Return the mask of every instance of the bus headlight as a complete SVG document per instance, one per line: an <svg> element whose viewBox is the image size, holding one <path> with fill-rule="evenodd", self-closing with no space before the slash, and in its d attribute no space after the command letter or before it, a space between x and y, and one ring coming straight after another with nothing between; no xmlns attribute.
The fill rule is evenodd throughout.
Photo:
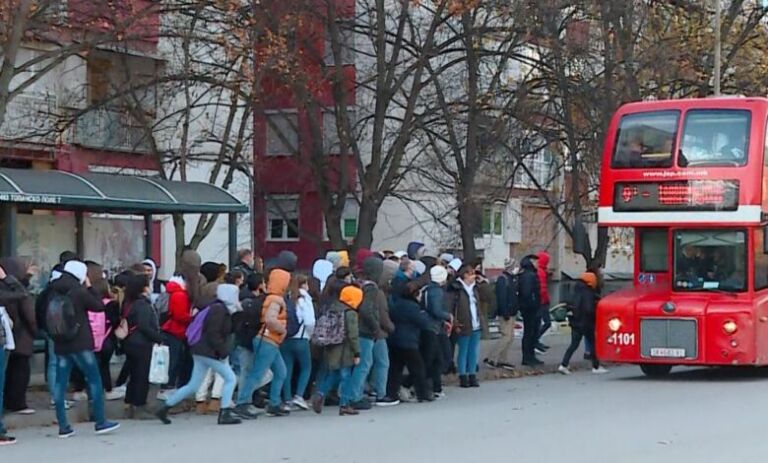
<svg viewBox="0 0 768 463"><path fill-rule="evenodd" d="M723 323L723 329L726 334L731 335L735 333L738 329L737 323L733 322L735 321L729 320Z"/></svg>
<svg viewBox="0 0 768 463"><path fill-rule="evenodd" d="M613 318L608 321L608 325L609 329L613 332L617 332L621 329L622 324L621 320L617 318Z"/></svg>

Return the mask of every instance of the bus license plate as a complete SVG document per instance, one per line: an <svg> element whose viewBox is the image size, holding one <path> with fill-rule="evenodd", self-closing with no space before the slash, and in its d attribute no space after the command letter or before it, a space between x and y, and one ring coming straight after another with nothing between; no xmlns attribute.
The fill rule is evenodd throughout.
<svg viewBox="0 0 768 463"><path fill-rule="evenodd" d="M677 358L684 358L686 354L685 349L673 348L651 348L650 353L652 357Z"/></svg>

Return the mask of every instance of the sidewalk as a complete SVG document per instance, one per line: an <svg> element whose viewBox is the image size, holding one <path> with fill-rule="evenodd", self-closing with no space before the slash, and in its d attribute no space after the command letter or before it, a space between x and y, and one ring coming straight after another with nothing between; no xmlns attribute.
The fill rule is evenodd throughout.
<svg viewBox="0 0 768 463"><path fill-rule="evenodd" d="M517 367L515 371L487 368L482 362L497 340L487 340L482 342L480 360L480 381L517 378L528 376L555 373L564 353L570 342L570 328L558 326L545 336L544 343L551 347L547 354L539 357L546 364L535 368L524 367L520 365L522 358L520 341L521 337L516 335L514 344L509 356L509 361ZM7 413L4 417L5 424L10 430L29 427L52 426L56 424L55 412L49 406L49 397L42 372L43 364L42 356L36 356L33 361L33 370L32 383L28 397L28 405L37 411L34 415L22 415ZM88 419L87 402L75 402L72 409L67 413L72 423L84 422ZM124 416L124 404L122 400L105 402L106 415L111 419L122 420ZM589 362L583 360L583 347L577 351L571 364L572 371L590 367ZM153 385L150 390L148 404L154 407L158 387ZM445 385L454 385L459 381L455 375L450 375L445 378ZM113 377L117 377L120 365L113 366Z"/></svg>

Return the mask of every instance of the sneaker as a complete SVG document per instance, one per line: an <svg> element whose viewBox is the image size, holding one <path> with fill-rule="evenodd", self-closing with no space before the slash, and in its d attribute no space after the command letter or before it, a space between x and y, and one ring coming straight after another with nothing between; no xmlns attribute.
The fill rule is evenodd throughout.
<svg viewBox="0 0 768 463"><path fill-rule="evenodd" d="M107 434L118 429L121 425L119 423L106 421L103 424L95 426L95 434L100 435Z"/></svg>
<svg viewBox="0 0 768 463"><path fill-rule="evenodd" d="M28 407L27 408L20 410L19 410L14 413L21 415L32 415L36 413L37 412L33 409Z"/></svg>
<svg viewBox="0 0 768 463"><path fill-rule="evenodd" d="M311 402L312 408L315 413L320 414L322 411L324 404L324 397L322 394L318 393L314 393L311 398Z"/></svg>
<svg viewBox="0 0 768 463"><path fill-rule="evenodd" d="M69 428L59 430L58 437L61 439L66 439L74 436L76 433L74 429L70 427L67 427Z"/></svg>
<svg viewBox="0 0 768 463"><path fill-rule="evenodd" d="M104 396L106 401L114 401L123 399L125 396L125 392L119 391L114 389L111 391L105 392ZM162 399L160 399L160 392L158 395L158 399L163 401L167 398L164 395Z"/></svg>
<svg viewBox="0 0 768 463"><path fill-rule="evenodd" d="M524 361L521 363L525 366L534 367L543 365L545 363L537 359L531 359L533 360Z"/></svg>
<svg viewBox="0 0 768 463"><path fill-rule="evenodd" d="M375 405L379 407L386 407L395 406L400 404L400 400L394 398L388 397L383 397L385 398L378 399L376 400Z"/></svg>
<svg viewBox="0 0 768 463"><path fill-rule="evenodd" d="M558 372L564 375L570 375L571 373L570 369L568 367L561 365L558 368Z"/></svg>
<svg viewBox="0 0 768 463"><path fill-rule="evenodd" d="M293 398L292 402L295 406L302 410L309 410L309 406L306 402L303 397L297 395Z"/></svg>
<svg viewBox="0 0 768 463"><path fill-rule="evenodd" d="M176 391L172 389L168 389L170 390L160 390L156 396L157 400L164 401L166 401L169 396L173 394ZM108 393L104 395L107 400L114 400L112 399L106 398ZM118 398L124 398L124 393L123 395Z"/></svg>
<svg viewBox="0 0 768 463"><path fill-rule="evenodd" d="M433 393L434 400L442 400L446 398L447 397L445 393L443 392L437 392Z"/></svg>
<svg viewBox="0 0 768 463"><path fill-rule="evenodd" d="M502 369L510 371L515 371L516 369L515 365L510 363L503 362L501 363L496 364L499 365Z"/></svg>
<svg viewBox="0 0 768 463"><path fill-rule="evenodd" d="M14 437L6 434L2 434L1 436L0 434L0 446L12 445L16 443L17 443L17 439Z"/></svg>
<svg viewBox="0 0 768 463"><path fill-rule="evenodd" d="M541 349L537 347L535 349L535 353L539 355L544 355L548 352L545 350Z"/></svg>
<svg viewBox="0 0 768 463"><path fill-rule="evenodd" d="M69 410L72 408L73 404L73 402L68 400L65 400L65 407L64 405L65 410ZM55 401L53 400L52 399L49 403L49 408L53 410L55 410Z"/></svg>
<svg viewBox="0 0 768 463"><path fill-rule="evenodd" d="M270 417L275 417L288 416L290 413L290 411L283 409L282 406L275 406L269 405L266 409L266 415Z"/></svg>
<svg viewBox="0 0 768 463"><path fill-rule="evenodd" d="M410 390L402 386L399 392L399 397L402 402L416 402L416 400L414 396Z"/></svg>
<svg viewBox="0 0 768 463"><path fill-rule="evenodd" d="M88 396L86 392L84 391L78 391L80 392L75 392L72 397L73 401L86 401L88 400Z"/></svg>
<svg viewBox="0 0 768 463"><path fill-rule="evenodd" d="M240 404L236 405L233 411L238 417L248 420L257 419L260 413L256 407L251 404Z"/></svg>
<svg viewBox="0 0 768 463"><path fill-rule="evenodd" d="M297 408L292 402L283 402L280 407L283 411L290 413L290 412L298 410L298 406Z"/></svg>
<svg viewBox="0 0 768 463"><path fill-rule="evenodd" d="M484 364L490 368L491 368L495 369L500 367L500 365L496 362L491 360L487 358L486 357L483 361Z"/></svg>
<svg viewBox="0 0 768 463"><path fill-rule="evenodd" d="M127 393L126 385L122 385L122 386L113 387L112 392L117 392L123 394L123 396Z"/></svg>
<svg viewBox="0 0 768 463"><path fill-rule="evenodd" d="M537 342L536 348L541 350L546 351L550 349L550 346L544 344L540 342L538 344Z"/></svg>
<svg viewBox="0 0 768 463"><path fill-rule="evenodd" d="M605 368L601 366L597 368L593 368L592 371L593 374L604 374L609 373L609 370L605 369Z"/></svg>
<svg viewBox="0 0 768 463"><path fill-rule="evenodd" d="M348 415L350 416L359 415L359 412L352 407L350 406L341 406L339 409L339 414L340 416L344 416Z"/></svg>
<svg viewBox="0 0 768 463"><path fill-rule="evenodd" d="M366 399L362 399L358 401L354 401L349 404L350 407L356 410L370 410L372 407L371 403Z"/></svg>

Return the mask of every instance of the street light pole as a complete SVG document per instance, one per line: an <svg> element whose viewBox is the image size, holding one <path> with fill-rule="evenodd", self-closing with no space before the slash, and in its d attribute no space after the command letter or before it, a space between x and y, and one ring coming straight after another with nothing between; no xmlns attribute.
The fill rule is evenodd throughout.
<svg viewBox="0 0 768 463"><path fill-rule="evenodd" d="M721 51L722 47L721 34L721 0L714 0L715 4L715 23L714 27L715 37L714 62L714 92L715 96L720 96L721 92Z"/></svg>

